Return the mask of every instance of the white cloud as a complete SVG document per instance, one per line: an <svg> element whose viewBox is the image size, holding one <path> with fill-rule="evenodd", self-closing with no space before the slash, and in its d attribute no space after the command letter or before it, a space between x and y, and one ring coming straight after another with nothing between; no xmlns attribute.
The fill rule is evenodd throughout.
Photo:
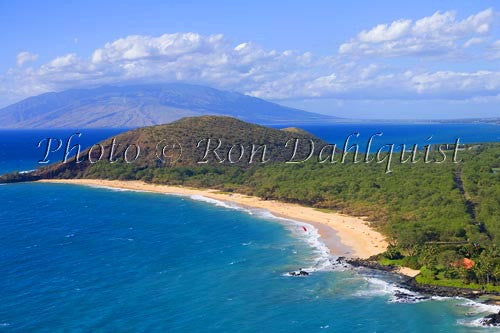
<svg viewBox="0 0 500 333"><path fill-rule="evenodd" d="M55 68L53 69L69 67L78 63L78 59L76 54L72 53L73 54L69 54L62 56L58 57L54 59L46 65L44 66L47 68Z"/></svg>
<svg viewBox="0 0 500 333"><path fill-rule="evenodd" d="M500 59L500 40L495 40L490 46L490 58L495 59Z"/></svg>
<svg viewBox="0 0 500 333"><path fill-rule="evenodd" d="M399 20L393 22L389 25L385 24L380 24L368 31L363 31L359 33L358 38L360 41L370 43L375 43L393 40L397 39L405 35L409 30L411 24L411 20Z"/></svg>
<svg viewBox="0 0 500 333"><path fill-rule="evenodd" d="M500 72L487 71L465 72L439 71L437 72L423 73L412 76L409 82L414 89L419 94L436 95L445 96L448 98L458 99L469 98L473 96L496 95L500 90Z"/></svg>
<svg viewBox="0 0 500 333"><path fill-rule="evenodd" d="M395 21L390 24L380 24L369 30L360 32L357 37L350 40L339 47L339 53L345 55L393 57L398 56L452 55L461 48L460 41L468 39L464 46L469 47L479 42L482 37L490 31L495 14L492 9L487 9L462 20L458 20L454 11L437 12L430 16L413 21L408 19Z"/></svg>
<svg viewBox="0 0 500 333"><path fill-rule="evenodd" d="M22 51L16 56L16 60L17 66L21 67L25 65L26 63L35 61L38 59L38 55L26 51Z"/></svg>
<svg viewBox="0 0 500 333"><path fill-rule="evenodd" d="M215 50L219 47L223 46L223 35L212 35L205 37L195 33L175 33L173 34L167 34L157 37L138 35L134 35L119 39L113 42L107 44L102 48L96 50L92 56L92 62L97 64L105 62L128 61L156 57L175 59L183 55L197 53L207 53Z"/></svg>
<svg viewBox="0 0 500 333"><path fill-rule="evenodd" d="M117 83L184 82L209 85L217 88L233 90L268 99L332 98L345 99L440 99L463 100L500 95L500 72L471 66L469 71L447 70L446 62L434 62L431 71L420 64L414 65L403 62L391 65L375 56L398 56L436 54L449 54L460 48L469 49L481 44L489 53L491 59L500 57L500 40L491 44L488 34L493 20L493 11L489 9L458 21L454 12L438 12L418 20L398 20L388 24L380 24L371 29L361 31L356 38L340 46L339 54L328 56L318 57L309 52L283 51L267 49L249 41L232 42L221 34L205 35L194 33L175 33L158 36L132 35L112 41L94 50L88 58L71 53L57 57L38 67L22 67L26 62L36 60L36 55L28 54L18 58L19 67L10 69L0 77L0 99L6 96L20 98L44 92ZM350 57L353 53L360 57Z"/></svg>
<svg viewBox="0 0 500 333"><path fill-rule="evenodd" d="M472 47L470 46L481 44L485 42L486 40L485 38L479 37L475 37L471 38L464 43L463 46L465 48Z"/></svg>
<svg viewBox="0 0 500 333"><path fill-rule="evenodd" d="M72 87L82 87L112 83L135 82L159 82L180 81L204 84L245 92L257 91L268 82L278 82L289 78L293 71L298 72L296 79L306 80L316 75L309 70L321 70L316 62L320 61L309 52L299 53L289 50L281 51L267 50L251 42L233 43L220 34L205 36L195 33L163 34L157 37L142 35L133 35L110 42L95 50L89 58L83 58L73 53L60 56L37 68L23 69L14 69L7 72L2 81L11 81L8 87L14 89L15 85L25 87L27 81L34 87L33 92L60 90Z"/></svg>

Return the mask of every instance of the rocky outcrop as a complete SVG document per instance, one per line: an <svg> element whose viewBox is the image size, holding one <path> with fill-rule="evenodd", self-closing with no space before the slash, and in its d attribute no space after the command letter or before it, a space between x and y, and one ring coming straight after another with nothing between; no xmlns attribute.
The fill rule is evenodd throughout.
<svg viewBox="0 0 500 333"><path fill-rule="evenodd" d="M483 325L488 326L493 326L500 327L500 310L498 313L494 314L487 315L481 322Z"/></svg>
<svg viewBox="0 0 500 333"><path fill-rule="evenodd" d="M483 291L469 289L434 285L426 285L420 284L413 278L409 278L401 284L402 286L410 290L420 293L431 295L447 297L455 297L476 298L482 295L500 295L500 293L490 292L481 292ZM389 265L388 266L382 265L376 261L371 259L363 259L355 258L353 259L345 259L345 262L355 267L363 267L376 270L394 273L397 273L397 267Z"/></svg>
<svg viewBox="0 0 500 333"><path fill-rule="evenodd" d="M355 267L363 267L377 270L381 271L392 272L396 272L397 268L396 266L390 265L383 265L374 260L366 259L352 258L348 258L344 261L351 265Z"/></svg>
<svg viewBox="0 0 500 333"><path fill-rule="evenodd" d="M485 292L477 290L462 288L444 286L421 284L417 283L416 278L412 278L403 283L404 286L409 289L420 293L424 293L437 296L450 297L462 297L472 299L476 298L483 295L497 295L500 293L490 292Z"/></svg>
<svg viewBox="0 0 500 333"><path fill-rule="evenodd" d="M297 270L299 271L295 271L289 272L290 277L291 276L308 276L309 274L308 272L301 269Z"/></svg>

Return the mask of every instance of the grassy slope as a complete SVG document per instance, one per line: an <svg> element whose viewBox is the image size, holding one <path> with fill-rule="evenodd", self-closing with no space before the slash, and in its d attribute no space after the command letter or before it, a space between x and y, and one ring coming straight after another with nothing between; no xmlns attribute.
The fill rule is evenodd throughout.
<svg viewBox="0 0 500 333"><path fill-rule="evenodd" d="M271 149L283 162L283 144L290 135L308 135L302 132L274 130L225 117L198 117L165 125L145 128L125 133L117 137L122 144L139 142L144 149L145 160L130 164L118 162L111 164L106 161L94 164L66 165L53 166L38 174L43 177L76 178L140 179L147 182L216 188L225 191L235 191L268 199L274 199L308 205L321 209L331 209L354 215L367 216L376 228L384 232L394 243L384 258L401 260L400 264L413 268L430 267L433 281L458 280L485 283L485 280L500 282L500 261L497 248L500 244L500 172L495 172L500 166L500 144L485 145L460 153L463 163L451 163L451 151L446 162L425 164L422 160L423 153L419 152L419 162L402 164L398 162L399 155L394 156L392 174L385 173L386 165L382 163L320 163L316 161L300 164L270 163L262 166L235 164L231 165L213 162L203 165L195 164L200 154L194 154L194 145L199 139L209 137L222 138L225 143L272 142ZM154 163L154 145L166 135L181 138L183 146L191 149L185 150L180 165L171 166ZM478 271L466 272L450 267L450 263L464 257L473 258L478 264Z"/></svg>

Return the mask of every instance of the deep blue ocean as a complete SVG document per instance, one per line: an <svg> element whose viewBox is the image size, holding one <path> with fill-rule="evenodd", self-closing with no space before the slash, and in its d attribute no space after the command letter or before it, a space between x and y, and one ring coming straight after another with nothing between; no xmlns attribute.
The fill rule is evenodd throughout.
<svg viewBox="0 0 500 333"><path fill-rule="evenodd" d="M0 332L340 332L490 332L495 330L477 326L477 319L498 308L460 299L437 298L407 303L396 297L396 292L407 292L398 287L396 278L369 271L356 271L347 267L327 268L329 255L311 227L306 235L298 223L275 218L265 212L248 210L199 197L185 197L59 184L24 183L0 185ZM69 135L75 131L0 131L0 172L34 169L42 155L35 145L41 138ZM456 128L441 125L431 131L444 140L453 139L460 128L465 142L500 141L500 128L493 125L460 125ZM409 127L398 133L395 127L391 140L425 140L430 133L424 129ZM341 131L350 132L352 124L343 129L339 127L312 126L306 129L331 142ZM120 130L84 131L80 142L87 146L114 134ZM312 273L306 277L291 277L287 273L303 267Z"/></svg>
<svg viewBox="0 0 500 333"><path fill-rule="evenodd" d="M352 135L349 139L349 144L359 144L360 151L365 151L367 143L372 135L379 133L381 136L375 136L372 143L373 149L377 149L381 146L387 144L394 144L396 148L403 143L410 148L416 143L420 149L427 144L445 144L447 143L454 144L458 138L460 143L493 142L500 142L500 125L492 124L383 124L374 124L370 123L354 124L316 125L304 125L299 127L310 132L330 143L335 143L341 150L348 136ZM355 132L359 134L359 137L354 136Z"/></svg>
<svg viewBox="0 0 500 333"><path fill-rule="evenodd" d="M396 151L401 144L405 144L408 149L417 144L419 149L423 149L424 145L429 144L455 143L458 137L461 143L500 142L500 125L490 124L373 124L369 123L353 124L340 124L301 125L300 127L332 144L336 144L338 148L342 149L347 137L350 136L348 146L358 143L360 152L366 151L367 143L371 136L379 132L382 136L375 136L372 143L372 152L385 144L394 144ZM50 162L60 162L64 156L66 143L72 134L81 133L80 137L73 136L70 147L74 144L80 144L83 149L92 145L104 139L125 131L126 129L60 129L56 130L0 130L0 173L15 171L25 171L34 169L42 165L37 162L43 160L47 142L46 140L42 142L38 149L37 145L42 139L53 138L52 148L56 147L59 139L62 143L61 148L56 152L49 155ZM274 126L280 128L288 127L286 125ZM353 136L352 133L359 133L358 137Z"/></svg>

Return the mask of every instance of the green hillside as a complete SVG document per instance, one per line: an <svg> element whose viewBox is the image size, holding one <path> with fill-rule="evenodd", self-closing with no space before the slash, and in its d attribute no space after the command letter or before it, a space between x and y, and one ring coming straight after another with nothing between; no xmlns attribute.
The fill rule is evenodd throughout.
<svg viewBox="0 0 500 333"><path fill-rule="evenodd" d="M420 162L401 164L395 156L391 174L386 172L385 163L353 163L351 154L344 163L319 163L316 155L305 163L291 164L285 163L291 151L283 148L286 141L298 136L305 140L313 140L318 146L325 143L300 130L282 131L246 123L227 117L201 117L182 120L172 124L145 128L125 133L116 138L123 143L139 142L144 148L146 159L135 163L101 161L93 164L87 162L62 164L44 168L30 175L13 175L4 177L4 181L38 178L86 178L142 180L147 182L212 188L312 206L321 209L329 209L359 216L367 216L374 226L389 237L391 244L387 252L378 258L381 263L402 265L423 270L420 282L470 287L485 286L491 290L500 288L500 258L498 250L500 241L500 144L487 144L472 146L460 153L461 163L454 163L451 158L452 151L447 151L447 160L442 163L423 163L423 152L418 152ZM270 163L221 163L214 159L205 164L196 163L201 157L195 146L200 139L208 137L221 138L227 151L232 144L241 143L247 146L253 142L269 144L269 150L274 157ZM181 159L170 165L154 162L153 144L168 136L180 137L185 150ZM464 258L472 259L476 265L468 270L458 263ZM299 156L307 156L307 145L299 149ZM440 161L441 155L434 151L429 157Z"/></svg>

